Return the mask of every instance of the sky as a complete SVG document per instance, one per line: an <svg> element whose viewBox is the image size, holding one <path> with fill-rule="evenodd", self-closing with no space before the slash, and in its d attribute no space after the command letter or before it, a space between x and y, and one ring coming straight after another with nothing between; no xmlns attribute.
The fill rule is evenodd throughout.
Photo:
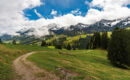
<svg viewBox="0 0 130 80"><path fill-rule="evenodd" d="M41 2L44 2L44 5L39 6L32 9L28 9L24 10L25 16L32 20L36 20L40 18L38 17L40 16L36 15L36 11L42 15L39 17L43 17L42 16L47 19L51 19L55 17L53 16L62 16L70 13L74 13L75 16L78 15L85 16L89 8L89 6L85 4L85 1L87 0L41 0ZM91 0L88 0L88 2L91 2ZM76 13L77 10L77 14Z"/></svg>
<svg viewBox="0 0 130 80"><path fill-rule="evenodd" d="M90 24L92 24L103 19L111 20L121 18L130 16L130 0L1 0L0 3L0 35L6 33L16 35L16 31L20 30L24 28L35 28L37 29L37 33L39 33L39 31L38 31L40 27L45 26L44 32L45 30L45 33L44 33L40 35L44 35L45 34L47 29L48 29L46 25L53 23L57 24L61 26L65 26L67 27L71 25L75 25L79 23Z"/></svg>

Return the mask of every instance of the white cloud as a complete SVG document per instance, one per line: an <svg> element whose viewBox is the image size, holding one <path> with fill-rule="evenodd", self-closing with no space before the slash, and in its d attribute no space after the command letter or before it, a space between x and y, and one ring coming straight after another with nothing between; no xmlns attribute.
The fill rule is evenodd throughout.
<svg viewBox="0 0 130 80"><path fill-rule="evenodd" d="M43 18L36 20L28 21L23 25L28 27L30 27L28 26L35 28L35 27L38 28L44 26L45 26L51 23L55 23L61 25L58 27L68 26L73 24L77 24L77 23L81 22L85 21L83 19L86 19L84 17L80 16L75 16L72 14L68 14L66 15L54 17L54 19L47 19ZM83 22L85 23L87 21ZM82 21L82 20L83 20L84 21Z"/></svg>
<svg viewBox="0 0 130 80"><path fill-rule="evenodd" d="M30 32L26 35L32 36L30 35L35 35L36 37L40 37L44 35L48 35L49 33L47 28L45 27L41 28L35 28L33 32ZM44 32L43 33L43 31L44 31Z"/></svg>
<svg viewBox="0 0 130 80"><path fill-rule="evenodd" d="M11 34L20 29L21 29L23 24L27 21L29 20L25 17L24 16L23 10L27 8L32 8L36 6L40 6L42 3L41 4L40 0L1 0L0 3L0 12L1 10L0 15L0 31L1 35L3 33L7 33Z"/></svg>
<svg viewBox="0 0 130 80"><path fill-rule="evenodd" d="M95 21L98 20L98 21L102 19L109 19L110 20L119 18L126 17L130 16L130 10L127 6L126 8L126 5L130 4L130 0L93 0L91 4L91 7L97 7L102 8L102 11L100 11L96 9L91 8L88 12L86 16L88 19L90 21L95 19Z"/></svg>
<svg viewBox="0 0 130 80"><path fill-rule="evenodd" d="M78 9L71 11L72 14L77 15L81 15L82 14L80 10L81 9Z"/></svg>
<svg viewBox="0 0 130 80"><path fill-rule="evenodd" d="M88 1L85 1L85 4L89 6L92 4Z"/></svg>
<svg viewBox="0 0 130 80"><path fill-rule="evenodd" d="M52 15L57 15L57 10L56 12L53 8L51 14Z"/></svg>
<svg viewBox="0 0 130 80"><path fill-rule="evenodd" d="M125 5L130 4L130 0L93 0L91 4L93 5L91 6L95 6L103 8L107 6L112 6L114 9L114 6L121 6Z"/></svg>
<svg viewBox="0 0 130 80"><path fill-rule="evenodd" d="M31 27L38 29L35 32L37 34L41 33L41 30L39 30L40 27L47 25L51 23L55 23L61 25L60 27L65 26L74 25L78 23L91 24L102 19L113 19L130 16L130 9L125 6L129 4L130 4L130 0L93 0L90 4L90 10L89 8L88 12L85 17L80 16L80 15L75 16L72 14L78 13L76 12L80 13L80 10L78 9L68 14L61 16L56 16L58 11L52 10L51 14L55 16L54 19L46 19L41 16L42 15L38 13L37 10L34 10L34 12L41 18L37 20L28 20L24 15L23 10L27 9L28 8L32 8L36 6L39 6L45 3L41 3L40 0L1 0L0 3L0 34L4 33L15 34L16 31L21 29L24 28L33 28ZM42 35L47 33L47 27L44 27L43 30L44 30ZM102 8L102 11L100 11L96 9L93 8L96 7ZM88 2L87 3L88 5Z"/></svg>
<svg viewBox="0 0 130 80"><path fill-rule="evenodd" d="M40 13L38 13L36 9L34 9L35 14L40 18L44 18L43 17Z"/></svg>

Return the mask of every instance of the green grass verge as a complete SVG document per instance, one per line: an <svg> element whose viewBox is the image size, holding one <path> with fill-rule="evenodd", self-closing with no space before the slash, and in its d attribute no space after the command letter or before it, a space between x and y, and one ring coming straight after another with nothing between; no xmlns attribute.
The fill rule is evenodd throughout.
<svg viewBox="0 0 130 80"><path fill-rule="evenodd" d="M91 79L92 80L130 80L130 70L126 70L114 67L113 67L107 59L107 51L101 50L80 50L72 51L62 50L62 52L68 53L71 55L63 55L58 53L58 50L52 50L54 51L48 50L45 51L47 52L39 52L28 57L29 60L35 63L40 67L45 69L49 71L55 71L53 72L57 73L56 67L57 68L61 67L76 73L80 74L81 75L77 77L73 80L82 80L86 77Z"/></svg>

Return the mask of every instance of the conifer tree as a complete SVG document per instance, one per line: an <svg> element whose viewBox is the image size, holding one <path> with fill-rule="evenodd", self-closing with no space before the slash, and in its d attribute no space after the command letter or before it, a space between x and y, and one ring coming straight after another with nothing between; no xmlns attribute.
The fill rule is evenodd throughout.
<svg viewBox="0 0 130 80"><path fill-rule="evenodd" d="M71 50L71 45L69 43L67 46L67 50Z"/></svg>
<svg viewBox="0 0 130 80"><path fill-rule="evenodd" d="M123 29L116 28L112 33L111 39L109 44L108 51L108 58L111 62L113 65L120 67L126 67L124 65L130 66L130 52L129 54L130 49L129 44L130 46L130 38L128 34L130 34L130 33L127 33L127 31Z"/></svg>
<svg viewBox="0 0 130 80"><path fill-rule="evenodd" d="M108 37L108 33L107 32L103 32L101 38L101 48L106 49L107 49L108 45L108 39L109 41Z"/></svg>
<svg viewBox="0 0 130 80"><path fill-rule="evenodd" d="M100 44L101 40L100 33L99 32L94 34L95 37L94 46L95 44L94 48L100 48L100 46L101 42Z"/></svg>
<svg viewBox="0 0 130 80"><path fill-rule="evenodd" d="M55 48L59 49L62 49L62 45L58 44L57 45L56 43Z"/></svg>
<svg viewBox="0 0 130 80"><path fill-rule="evenodd" d="M41 46L46 46L46 42L43 40L41 44Z"/></svg>
<svg viewBox="0 0 130 80"><path fill-rule="evenodd" d="M14 41L13 39L12 44L16 45L17 44L15 39Z"/></svg>
<svg viewBox="0 0 130 80"><path fill-rule="evenodd" d="M93 49L99 48L101 45L100 41L101 43L101 38L100 33L96 32L98 33L94 33L94 34L91 38L90 42L87 44L89 44L88 48Z"/></svg>
<svg viewBox="0 0 130 80"><path fill-rule="evenodd" d="M2 40L0 38L0 44L2 44Z"/></svg>

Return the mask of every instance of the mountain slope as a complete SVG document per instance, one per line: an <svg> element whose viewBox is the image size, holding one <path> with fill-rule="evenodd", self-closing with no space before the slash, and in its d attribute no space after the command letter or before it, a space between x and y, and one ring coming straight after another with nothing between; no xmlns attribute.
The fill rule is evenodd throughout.
<svg viewBox="0 0 130 80"><path fill-rule="evenodd" d="M54 33L56 34L60 34L73 35L87 33L101 32L108 31L112 31L115 27L126 28L130 26L130 17L126 18L112 20L104 20L104 19L95 23L90 25L82 24L80 23L76 25L72 25L68 28L66 29L62 28L57 30L53 30Z"/></svg>

